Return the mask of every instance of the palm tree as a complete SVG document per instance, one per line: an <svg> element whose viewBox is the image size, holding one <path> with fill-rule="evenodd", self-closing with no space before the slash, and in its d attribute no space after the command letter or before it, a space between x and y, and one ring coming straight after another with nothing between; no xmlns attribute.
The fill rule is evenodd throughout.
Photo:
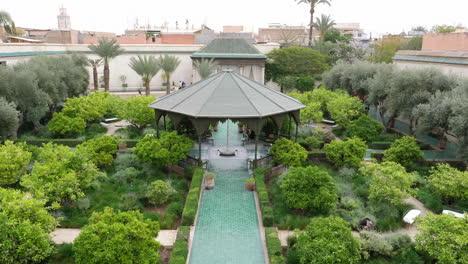
<svg viewBox="0 0 468 264"><path fill-rule="evenodd" d="M90 59L88 60L89 66L91 66L93 69L93 77L94 91L98 91L99 87L98 75L97 68L102 65L102 59L100 58L98 59L94 59L96 60Z"/></svg>
<svg viewBox="0 0 468 264"><path fill-rule="evenodd" d="M6 33L11 34L15 34L16 32L15 24L10 15L8 12L1 10L0 11L0 26L4 26L2 27L4 28Z"/></svg>
<svg viewBox="0 0 468 264"><path fill-rule="evenodd" d="M89 49L97 54L103 60L104 64L104 77L105 91L108 92L109 90L109 61L114 58L122 54L125 51L120 46L115 39L110 39L101 38L98 45L92 44L88 46Z"/></svg>
<svg viewBox="0 0 468 264"><path fill-rule="evenodd" d="M158 61L160 68L164 72L163 77L165 79L166 83L166 94L170 94L170 81L171 75L177 68L180 64L181 62L178 58L174 56L164 55L164 57L162 56L159 57Z"/></svg>
<svg viewBox="0 0 468 264"><path fill-rule="evenodd" d="M336 25L335 21L332 19L331 19L330 15L326 15L322 14L321 17L322 18L316 18L316 22L314 24L314 28L317 29L320 33L320 37L323 38L326 33Z"/></svg>
<svg viewBox="0 0 468 264"><path fill-rule="evenodd" d="M130 59L130 63L129 66L141 77L146 89L146 96L150 96L150 83L153 77L159 72L160 68L160 66L157 59L153 56L138 56L137 58L133 57Z"/></svg>
<svg viewBox="0 0 468 264"><path fill-rule="evenodd" d="M298 3L298 4L305 3L310 5L310 22L309 35L309 39L308 46L311 47L312 47L312 37L313 33L314 17L315 9L317 5L322 4L326 4L330 6L331 4L329 3L333 0L294 0L299 2Z"/></svg>
<svg viewBox="0 0 468 264"><path fill-rule="evenodd" d="M209 60L205 59L200 60L202 61L196 61L194 62L196 69L202 80L203 80L209 77L215 70L218 64L214 63L214 59Z"/></svg>

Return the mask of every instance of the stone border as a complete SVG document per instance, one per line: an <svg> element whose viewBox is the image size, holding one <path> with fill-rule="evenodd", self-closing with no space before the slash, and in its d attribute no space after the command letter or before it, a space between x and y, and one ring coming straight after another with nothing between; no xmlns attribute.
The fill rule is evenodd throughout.
<svg viewBox="0 0 468 264"><path fill-rule="evenodd" d="M258 224L259 226L260 236L264 253L265 259L265 264L270 264L269 256L268 253L266 245L265 229L263 225L262 216L261 209L260 211L260 206L258 196L258 194L256 190L252 193L254 193L255 207L256 207ZM252 177L253 177L253 170L252 172L249 168L249 176Z"/></svg>

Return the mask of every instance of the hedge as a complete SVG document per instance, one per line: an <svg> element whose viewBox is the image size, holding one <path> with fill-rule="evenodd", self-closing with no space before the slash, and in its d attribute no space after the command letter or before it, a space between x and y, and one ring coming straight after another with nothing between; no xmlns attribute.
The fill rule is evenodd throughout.
<svg viewBox="0 0 468 264"><path fill-rule="evenodd" d="M188 226L180 226L178 230L176 239L173 248L169 262L169 264L185 264L188 256L188 244L190 233L190 227Z"/></svg>
<svg viewBox="0 0 468 264"><path fill-rule="evenodd" d="M393 142L385 141L374 141L369 144L369 149L381 150L385 150L389 148Z"/></svg>
<svg viewBox="0 0 468 264"><path fill-rule="evenodd" d="M78 139L33 139L31 140L17 140L14 142L22 142L31 145L42 147L43 144L52 143L64 145L70 147L75 147L80 144L84 142L86 140Z"/></svg>
<svg viewBox="0 0 468 264"><path fill-rule="evenodd" d="M266 227L265 230L266 245L268 254L270 261L271 264L280 264L284 263L284 258L282 255L282 249L280 240L278 236L277 228L275 227Z"/></svg>
<svg viewBox="0 0 468 264"><path fill-rule="evenodd" d="M203 170L200 168L196 168L192 177L192 181L190 187L186 200L182 215L182 225L189 226L194 224L195 217L197 212L200 192L202 182L203 178Z"/></svg>
<svg viewBox="0 0 468 264"><path fill-rule="evenodd" d="M266 226L272 226L273 224L273 211L271 207L267 190L264 179L266 168L258 168L254 170L254 174L256 185L256 190L257 190L260 207L262 213L262 217L263 225Z"/></svg>

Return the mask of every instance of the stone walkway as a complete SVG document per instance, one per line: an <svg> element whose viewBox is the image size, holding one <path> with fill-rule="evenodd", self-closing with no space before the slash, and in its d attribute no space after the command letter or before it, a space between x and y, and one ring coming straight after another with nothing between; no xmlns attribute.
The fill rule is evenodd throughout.
<svg viewBox="0 0 468 264"><path fill-rule="evenodd" d="M122 128L129 126L130 124L129 122L125 120L121 120L121 121L116 122L103 125L103 126L107 128L107 131L105 135L111 136L112 135L119 129Z"/></svg>
<svg viewBox="0 0 468 264"><path fill-rule="evenodd" d="M50 234L52 241L56 244L72 243L77 238L81 231L81 229L63 228L59 228ZM160 230L157 237L155 238L163 247L167 248L171 248L175 242L177 233L177 230Z"/></svg>

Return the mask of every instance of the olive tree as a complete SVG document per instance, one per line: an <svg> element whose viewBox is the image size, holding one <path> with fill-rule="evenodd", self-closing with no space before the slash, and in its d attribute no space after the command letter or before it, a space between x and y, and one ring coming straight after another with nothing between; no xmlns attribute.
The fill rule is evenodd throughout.
<svg viewBox="0 0 468 264"><path fill-rule="evenodd" d="M8 102L4 97L0 97L0 123L2 124L0 127L0 139L5 139L9 137L17 138L17 131L19 127L19 111L16 110L16 104L12 102Z"/></svg>
<svg viewBox="0 0 468 264"><path fill-rule="evenodd" d="M159 255L158 257L159 244L155 239L159 232L159 223L148 219L144 219L143 215L137 211L129 211L125 212L115 211L110 208L105 208L103 212L94 212L90 218L88 224L82 230L80 234L75 240L72 248L75 256L75 260L77 264L110 263L159 263Z"/></svg>
<svg viewBox="0 0 468 264"><path fill-rule="evenodd" d="M282 177L281 190L282 194L290 208L305 210L312 210L316 212L325 213L332 209L336 206L338 199L336 192L336 188L330 176L327 171L313 166L306 167L292 168Z"/></svg>
<svg viewBox="0 0 468 264"><path fill-rule="evenodd" d="M324 263L345 264L350 264L359 263L360 257L360 245L356 238L353 237L349 224L339 217L333 216L328 217L318 217L312 218L310 224L306 227L305 231L299 235L295 246L298 251L300 262L304 264L307 263L320 264Z"/></svg>

